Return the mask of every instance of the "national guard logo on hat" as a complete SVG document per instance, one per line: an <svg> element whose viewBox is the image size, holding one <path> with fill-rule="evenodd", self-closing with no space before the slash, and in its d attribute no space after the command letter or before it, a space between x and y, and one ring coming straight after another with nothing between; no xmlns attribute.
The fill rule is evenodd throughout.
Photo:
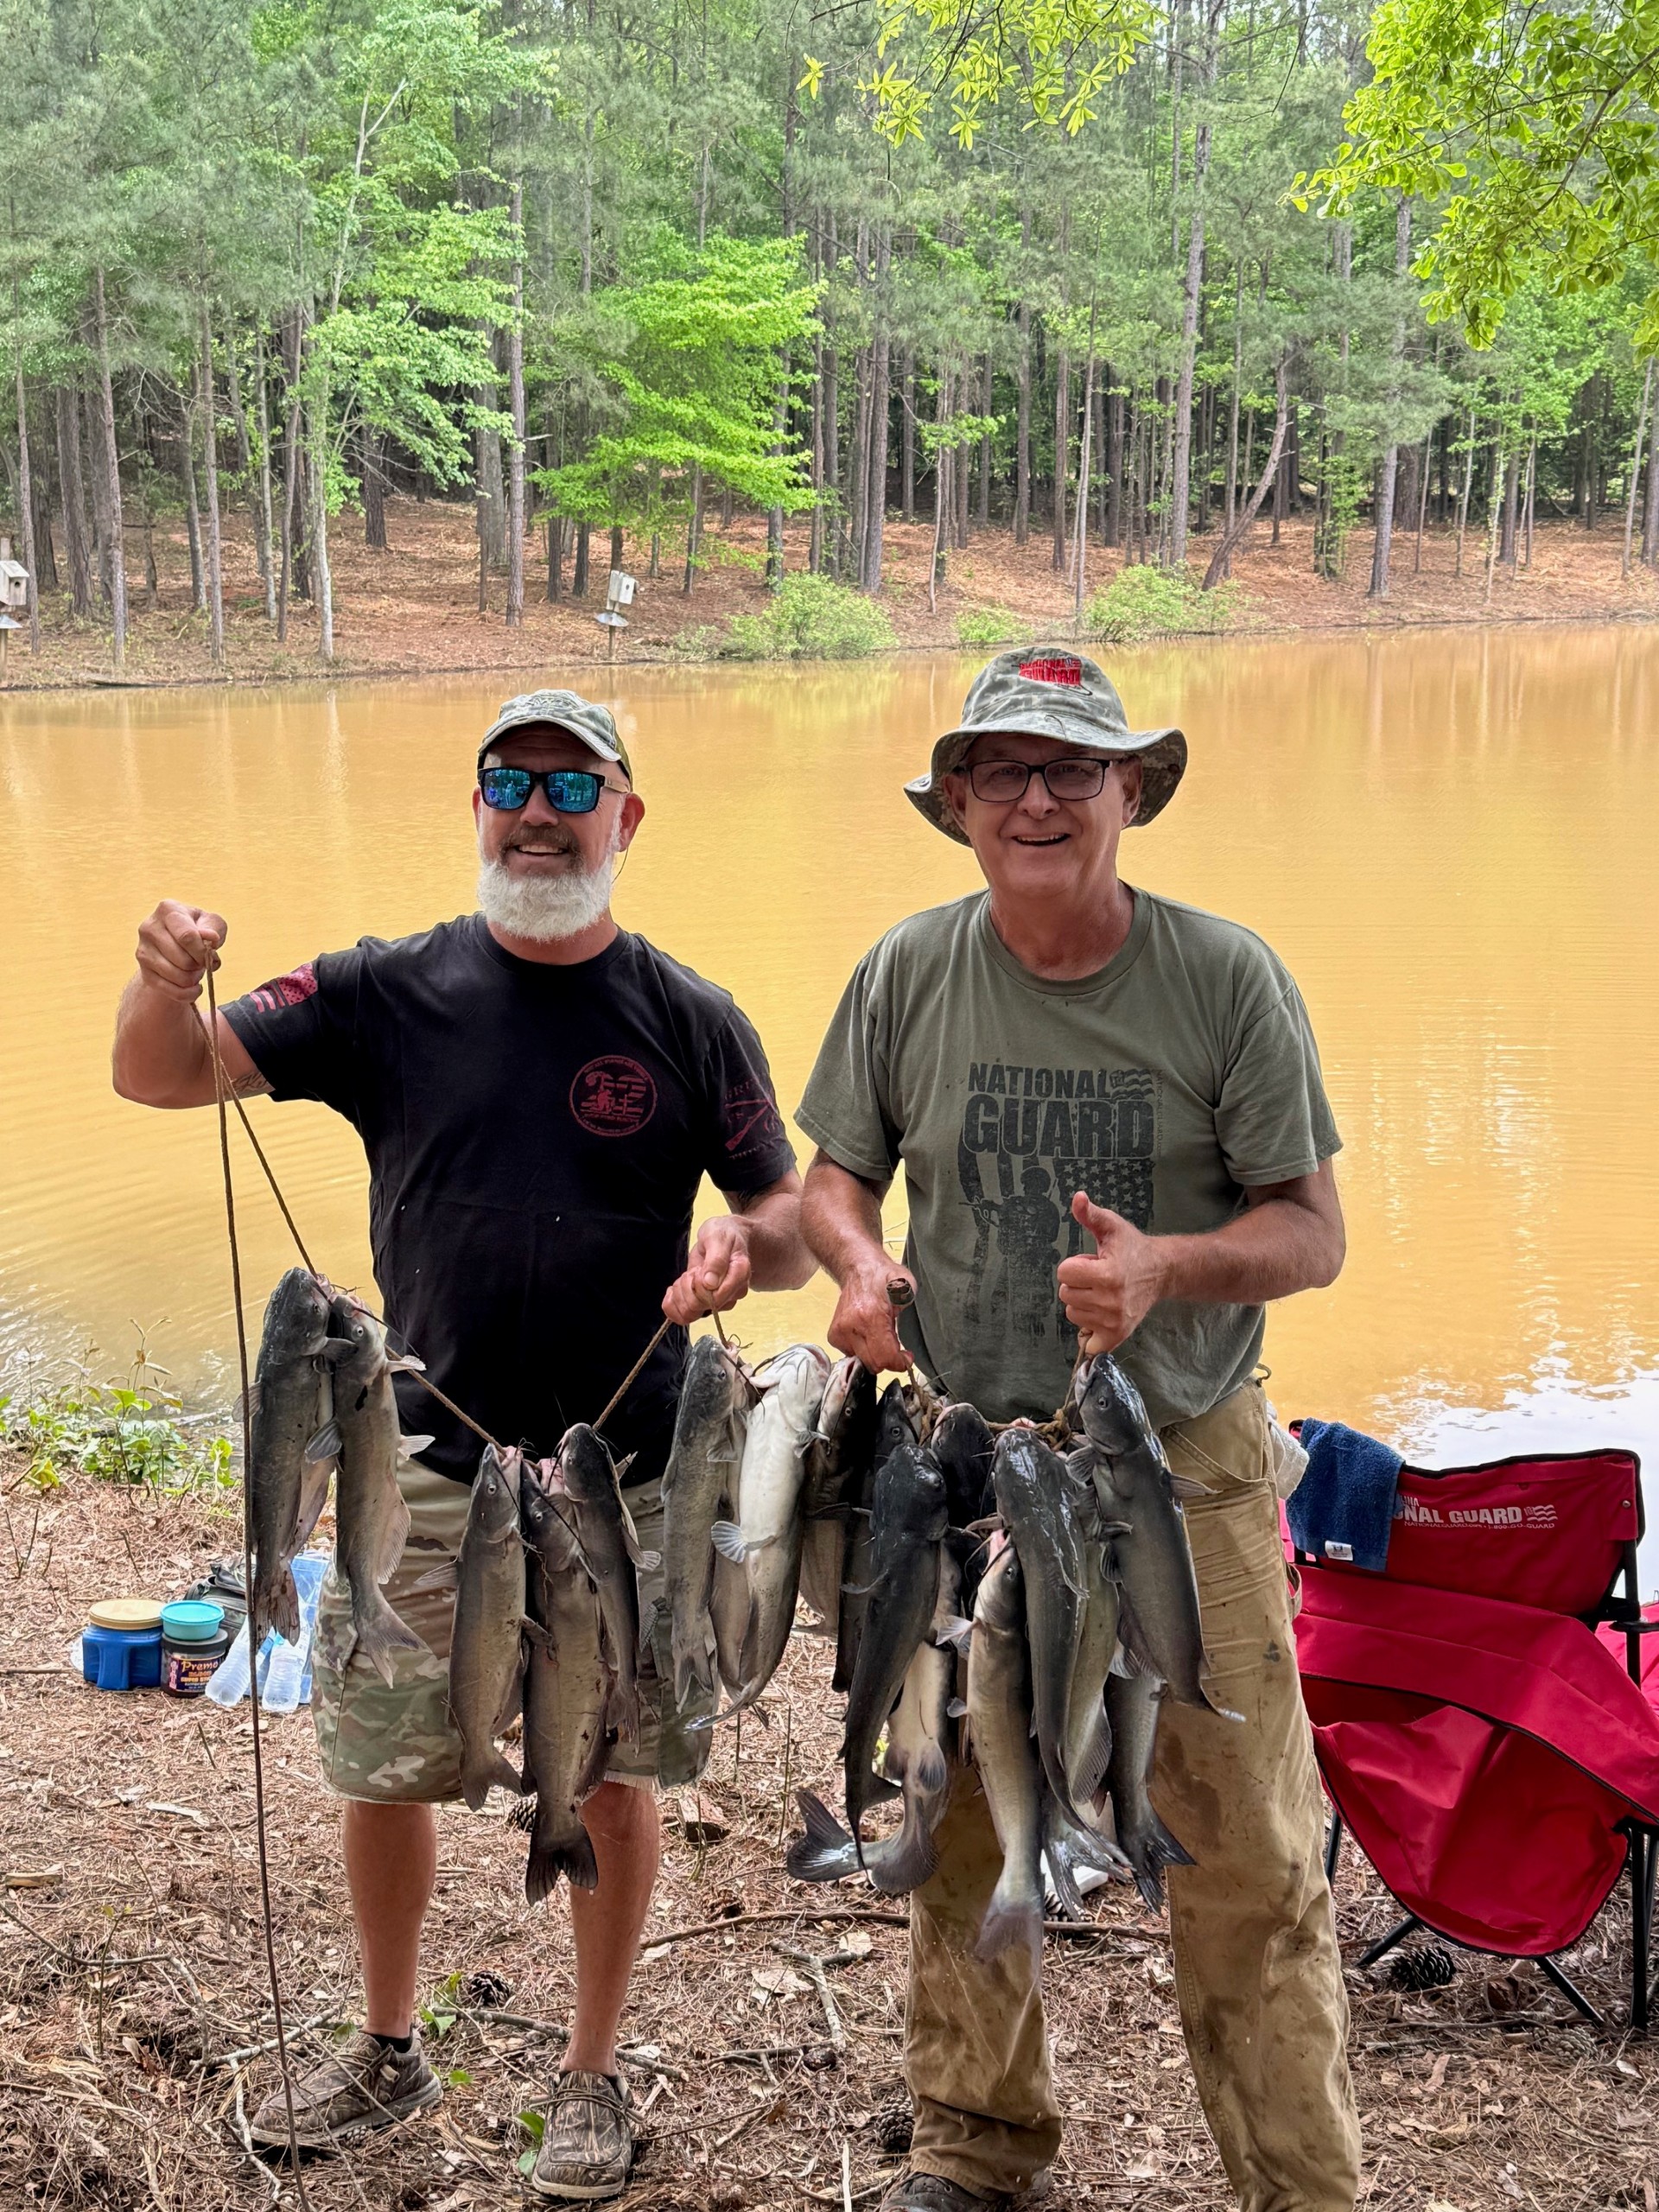
<svg viewBox="0 0 1659 2212"><path fill-rule="evenodd" d="M1056 656L1021 662L1018 672L1022 678L1040 683L1082 687L1084 663L1079 658Z"/></svg>

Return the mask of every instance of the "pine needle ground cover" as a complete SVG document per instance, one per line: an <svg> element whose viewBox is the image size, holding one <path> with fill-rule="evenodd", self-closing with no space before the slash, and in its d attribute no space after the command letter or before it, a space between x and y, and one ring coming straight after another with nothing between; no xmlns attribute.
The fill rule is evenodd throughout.
<svg viewBox="0 0 1659 2212"><path fill-rule="evenodd" d="M175 1592L238 1541L234 1503L67 1477L37 1499L16 1455L0 1481L0 2204L72 2212L260 2212L296 2201L239 2144L238 2125L276 2079L259 1937L247 1716L148 1694L119 1700L84 1687L63 1657L92 1599L116 1589ZM664 1874L623 2029L646 2141L628 2204L641 2212L721 2212L840 2203L843 2144L855 2202L867 2207L897 2164L905 1934L891 1905L862 1885L806 1891L784 1879L779 1845L798 1783L832 1784L838 1730L823 1644L798 1637L766 1702L771 1725L721 1731L699 1804L665 1802ZM1458 1954L1449 1985L1412 1992L1351 1968L1351 2049L1364 2127L1366 2212L1646 2209L1659 2170L1654 2053L1581 2025L1532 1968ZM441 2109L305 2171L315 2212L490 2212L518 2201L518 2170L574 1994L565 1910L531 1913L521 1900L524 1840L498 1798L483 1816L445 1809L419 2001L432 2058L449 2082ZM1068 2122L1055 2205L1225 2212L1230 2200L1201 2117L1178 2026L1166 1925L1117 1889L1094 1901L1096 1936L1049 1940L1046 1970L1058 2079ZM357 2012L355 1954L337 1853L338 1809L321 1788L308 1713L266 1723L277 1955L297 2062L309 2063ZM1622 2013L1628 1928L1615 1905L1563 1964L1613 2018ZM1338 1878L1338 1927L1351 1961L1396 1915L1348 1845ZM824 1974L846 2041L836 2055L813 1978L790 1951L830 1961Z"/></svg>

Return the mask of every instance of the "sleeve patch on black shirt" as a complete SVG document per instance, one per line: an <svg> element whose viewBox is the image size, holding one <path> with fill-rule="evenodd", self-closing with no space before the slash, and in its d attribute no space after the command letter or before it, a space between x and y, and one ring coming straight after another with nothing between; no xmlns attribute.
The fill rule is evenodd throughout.
<svg viewBox="0 0 1659 2212"><path fill-rule="evenodd" d="M270 981L247 994L247 1002L264 1013L275 1013L283 1007L298 1006L316 994L319 988L315 963L308 962L285 975Z"/></svg>
<svg viewBox="0 0 1659 2212"><path fill-rule="evenodd" d="M772 1152L780 1142L787 1142L783 1119L770 1092L759 1084L740 1085L726 1093L721 1108L722 1140L726 1154L735 1162Z"/></svg>

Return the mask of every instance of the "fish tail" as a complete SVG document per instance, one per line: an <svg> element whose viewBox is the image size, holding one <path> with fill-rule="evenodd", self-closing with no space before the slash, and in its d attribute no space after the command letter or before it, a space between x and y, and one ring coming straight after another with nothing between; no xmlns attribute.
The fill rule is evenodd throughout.
<svg viewBox="0 0 1659 2212"><path fill-rule="evenodd" d="M1042 1918L1041 1898L1021 1894L1000 1878L985 1912L973 1955L982 1963L989 1963L1020 1942L1027 1948L1034 1965L1040 1962Z"/></svg>
<svg viewBox="0 0 1659 2212"><path fill-rule="evenodd" d="M785 1870L791 1878L803 1882L819 1883L841 1879L857 1871L857 1858L854 1840L816 1793L804 1789L797 1792L797 1801L804 1825L804 1833L792 1840L785 1856Z"/></svg>
<svg viewBox="0 0 1659 2212"><path fill-rule="evenodd" d="M395 1686L395 1653L401 1650L421 1651L429 1649L386 1602L376 1586L369 1601L354 1597L353 1611L356 1640L355 1649L373 1665L389 1688Z"/></svg>
<svg viewBox="0 0 1659 2212"><path fill-rule="evenodd" d="M1154 1813L1148 1827L1137 1839L1129 1856L1138 1889L1151 1910L1160 1911L1165 1908L1164 1868L1174 1866L1191 1866L1197 1862Z"/></svg>
<svg viewBox="0 0 1659 2212"><path fill-rule="evenodd" d="M489 1757L463 1764L461 1780L463 1796L470 1810L476 1812L482 1809L492 1787L496 1785L516 1796L523 1792L523 1779L502 1754L492 1748Z"/></svg>
<svg viewBox="0 0 1659 2212"><path fill-rule="evenodd" d="M274 1628L291 1644L297 1643L300 1631L300 1607L296 1584L290 1564L284 1561L272 1587L258 1588L259 1579L256 1574L256 1598L254 1610L261 1643L268 1630Z"/></svg>
<svg viewBox="0 0 1659 2212"><path fill-rule="evenodd" d="M640 1706L637 1681L619 1677L613 1684L607 1707L606 1727L614 1729L621 1741L637 1745L640 1724Z"/></svg>
<svg viewBox="0 0 1659 2212"><path fill-rule="evenodd" d="M715 1694L715 1678L708 1651L708 1620L703 1616L702 1636L683 1631L677 1624L671 1630L671 1646L674 1674L674 1689L677 1707L683 1708L690 1700L694 1686L706 1695Z"/></svg>
<svg viewBox="0 0 1659 2212"><path fill-rule="evenodd" d="M525 1871L525 1898L530 1904L540 1904L555 1891L561 1875L567 1877L572 1887L591 1891L598 1887L599 1875L592 1839L578 1816L572 1814L573 1826L569 1834L543 1834L539 1824L533 1834Z"/></svg>

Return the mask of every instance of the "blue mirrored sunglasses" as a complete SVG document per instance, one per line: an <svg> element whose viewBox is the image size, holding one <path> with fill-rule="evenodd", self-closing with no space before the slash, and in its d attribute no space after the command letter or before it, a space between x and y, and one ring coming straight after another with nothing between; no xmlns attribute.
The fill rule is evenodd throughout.
<svg viewBox="0 0 1659 2212"><path fill-rule="evenodd" d="M594 811L603 791L620 789L593 772L568 768L532 771L523 767L493 766L480 772L479 787L486 804L496 810L519 810L527 804L533 791L540 785L550 806L559 813L575 815Z"/></svg>

